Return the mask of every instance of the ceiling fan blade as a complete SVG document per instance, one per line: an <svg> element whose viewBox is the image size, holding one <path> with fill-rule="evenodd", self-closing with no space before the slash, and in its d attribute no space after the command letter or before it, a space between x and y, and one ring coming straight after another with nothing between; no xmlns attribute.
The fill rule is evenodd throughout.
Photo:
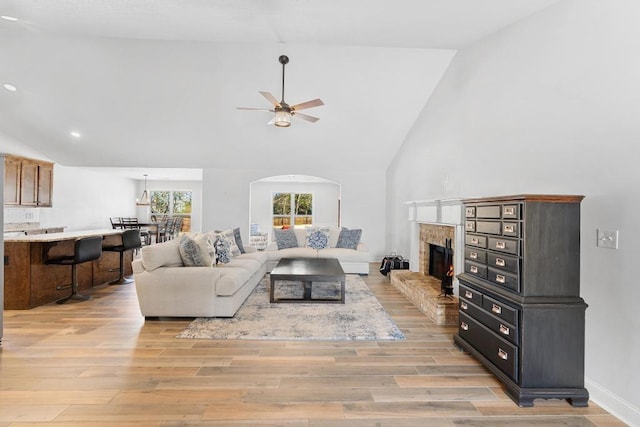
<svg viewBox="0 0 640 427"><path fill-rule="evenodd" d="M319 118L296 112L292 112L292 115L301 119L314 123L318 121L320 119Z"/></svg>
<svg viewBox="0 0 640 427"><path fill-rule="evenodd" d="M273 118L268 122L266 123L269 125L273 125L275 122L275 117Z"/></svg>
<svg viewBox="0 0 640 427"><path fill-rule="evenodd" d="M271 93L263 91L259 91L259 93L263 95L274 107L280 107L280 103L279 102Z"/></svg>
<svg viewBox="0 0 640 427"><path fill-rule="evenodd" d="M310 101L309 101L291 106L292 111L293 110L300 110L315 107L324 105L323 101L320 99L315 99Z"/></svg>
<svg viewBox="0 0 640 427"><path fill-rule="evenodd" d="M236 107L237 109L244 110L248 110L265 111L274 112L274 110L272 109L261 108L243 107Z"/></svg>

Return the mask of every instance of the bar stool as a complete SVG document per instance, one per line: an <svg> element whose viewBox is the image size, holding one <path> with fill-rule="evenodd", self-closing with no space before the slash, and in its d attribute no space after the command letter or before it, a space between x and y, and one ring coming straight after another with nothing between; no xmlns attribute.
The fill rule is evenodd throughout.
<svg viewBox="0 0 640 427"><path fill-rule="evenodd" d="M64 285L56 287L56 290L61 290L71 288L71 295L57 300L56 303L61 304L66 302L71 299L83 301L91 299L91 296L82 295L78 293L78 275L77 270L78 264L99 259L102 252L102 236L93 236L77 239L74 244L74 254L55 257L43 260L45 264L64 265L72 265L72 270L71 272L72 280L71 284Z"/></svg>
<svg viewBox="0 0 640 427"><path fill-rule="evenodd" d="M118 269L110 269L109 272L120 271L119 279L109 283L111 284L123 284L132 283L134 279L127 279L124 275L125 268L124 267L124 255L127 250L141 249L142 245L139 229L127 229L122 234L122 243L119 245L111 245L103 246L101 250L105 251L120 252L120 261Z"/></svg>

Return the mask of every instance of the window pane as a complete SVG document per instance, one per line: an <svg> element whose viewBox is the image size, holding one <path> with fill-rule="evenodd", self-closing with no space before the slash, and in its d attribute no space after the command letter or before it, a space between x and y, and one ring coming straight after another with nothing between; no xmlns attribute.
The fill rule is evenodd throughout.
<svg viewBox="0 0 640 427"><path fill-rule="evenodd" d="M187 214L191 213L191 205L192 193L185 191L174 191L173 194L173 213L178 214Z"/></svg>
<svg viewBox="0 0 640 427"><path fill-rule="evenodd" d="M274 216L273 219L273 226L275 227L290 226L291 224L290 217L288 216Z"/></svg>
<svg viewBox="0 0 640 427"><path fill-rule="evenodd" d="M295 219L295 225L313 225L313 217L311 216L296 216Z"/></svg>
<svg viewBox="0 0 640 427"><path fill-rule="evenodd" d="M312 194L295 194L295 215L312 215Z"/></svg>
<svg viewBox="0 0 640 427"><path fill-rule="evenodd" d="M287 193L275 193L273 197L273 215L290 215L291 211L291 194Z"/></svg>
<svg viewBox="0 0 640 427"><path fill-rule="evenodd" d="M169 214L170 191L150 191L151 199L151 212L158 214Z"/></svg>

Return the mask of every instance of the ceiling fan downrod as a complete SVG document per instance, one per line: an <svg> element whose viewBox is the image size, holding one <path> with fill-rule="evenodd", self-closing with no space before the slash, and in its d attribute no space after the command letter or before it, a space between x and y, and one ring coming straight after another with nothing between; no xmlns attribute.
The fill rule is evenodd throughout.
<svg viewBox="0 0 640 427"><path fill-rule="evenodd" d="M285 78L285 65L289 62L289 58L285 55L281 55L279 58L279 61L282 65L282 83L281 100L280 104L283 106L287 104L285 102L284 99Z"/></svg>

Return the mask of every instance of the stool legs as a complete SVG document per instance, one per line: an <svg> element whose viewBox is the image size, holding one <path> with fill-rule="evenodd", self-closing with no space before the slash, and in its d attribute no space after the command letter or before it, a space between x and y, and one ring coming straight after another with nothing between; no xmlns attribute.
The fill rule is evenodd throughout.
<svg viewBox="0 0 640 427"><path fill-rule="evenodd" d="M71 294L68 296L57 300L55 303L62 304L66 302L71 299L83 301L90 300L92 296L82 295L78 293L78 279L77 264L72 264L72 283L69 285L55 287L59 290L65 289L71 287Z"/></svg>
<svg viewBox="0 0 640 427"><path fill-rule="evenodd" d="M109 283L110 285L123 284L127 284L132 283L135 281L133 279L129 278L125 278L124 273L124 263L125 251L119 251L120 262L119 263L119 269L111 269L108 271L119 271L119 278L116 280Z"/></svg>

